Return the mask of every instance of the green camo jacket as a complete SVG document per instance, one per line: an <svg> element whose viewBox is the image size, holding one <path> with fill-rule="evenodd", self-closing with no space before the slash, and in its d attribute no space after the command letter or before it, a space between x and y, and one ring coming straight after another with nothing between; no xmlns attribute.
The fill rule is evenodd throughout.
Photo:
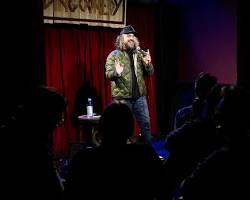
<svg viewBox="0 0 250 200"><path fill-rule="evenodd" d="M107 79L111 81L111 83L112 97L119 98L131 98L132 96L132 76L130 64L130 60L128 55L125 51L115 50L108 55L105 67L105 74ZM142 54L138 52L137 52L133 54L134 59L135 73L136 75L139 88L140 96L146 96L146 88L144 80L144 75L150 75L153 73L154 69L153 70L153 65L151 64L146 65L142 60ZM119 60L120 62L124 67L120 77L118 75L115 69L115 59Z"/></svg>

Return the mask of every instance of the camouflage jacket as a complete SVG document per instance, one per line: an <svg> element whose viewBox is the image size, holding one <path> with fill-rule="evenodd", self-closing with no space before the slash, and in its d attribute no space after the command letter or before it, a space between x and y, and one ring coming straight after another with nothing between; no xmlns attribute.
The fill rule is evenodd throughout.
<svg viewBox="0 0 250 200"><path fill-rule="evenodd" d="M118 50L113 50L109 55L106 62L105 69L105 74L107 79L111 81L111 83L112 97L119 98L131 98L132 96L132 74L130 64L130 60L128 55L127 52ZM151 75L154 70L152 64L145 65L142 59L142 54L138 52L137 52L133 54L135 70L135 74L137 79L140 95L141 96L145 96L146 94L146 88L144 80L144 75ZM119 60L120 62L124 67L123 72L122 70L121 76L118 76L118 75L115 68L115 59Z"/></svg>

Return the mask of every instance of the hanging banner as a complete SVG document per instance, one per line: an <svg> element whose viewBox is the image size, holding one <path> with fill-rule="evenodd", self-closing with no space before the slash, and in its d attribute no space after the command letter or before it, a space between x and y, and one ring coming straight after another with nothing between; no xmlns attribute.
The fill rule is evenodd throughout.
<svg viewBox="0 0 250 200"><path fill-rule="evenodd" d="M91 26L101 26L117 28L123 28L125 24L126 20L126 12L127 0L43 0L44 18L44 23L60 23L83 24L87 24Z"/></svg>

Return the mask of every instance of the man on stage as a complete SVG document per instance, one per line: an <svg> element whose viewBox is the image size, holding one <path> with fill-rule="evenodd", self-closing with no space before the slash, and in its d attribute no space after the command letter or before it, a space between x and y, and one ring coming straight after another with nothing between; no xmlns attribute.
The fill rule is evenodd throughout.
<svg viewBox="0 0 250 200"><path fill-rule="evenodd" d="M151 58L149 50L144 51L140 48L139 43L137 36L137 33L131 25L128 25L123 28L120 33L117 37L116 42L116 50L113 51L108 55L105 67L106 78L111 81L112 96L113 100L121 100L125 101L129 105L132 110L139 125L141 130L141 135L144 142L151 144L152 137L151 133L150 120L148 106L146 96L146 88L144 80L144 75L151 75L153 72L153 66L151 62Z"/></svg>

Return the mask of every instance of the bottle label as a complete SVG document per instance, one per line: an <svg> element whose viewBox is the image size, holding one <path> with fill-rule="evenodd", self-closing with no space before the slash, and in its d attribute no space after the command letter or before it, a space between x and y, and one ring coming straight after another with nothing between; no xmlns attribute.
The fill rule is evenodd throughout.
<svg viewBox="0 0 250 200"><path fill-rule="evenodd" d="M92 117L93 115L93 106L87 106L87 115L88 117Z"/></svg>

